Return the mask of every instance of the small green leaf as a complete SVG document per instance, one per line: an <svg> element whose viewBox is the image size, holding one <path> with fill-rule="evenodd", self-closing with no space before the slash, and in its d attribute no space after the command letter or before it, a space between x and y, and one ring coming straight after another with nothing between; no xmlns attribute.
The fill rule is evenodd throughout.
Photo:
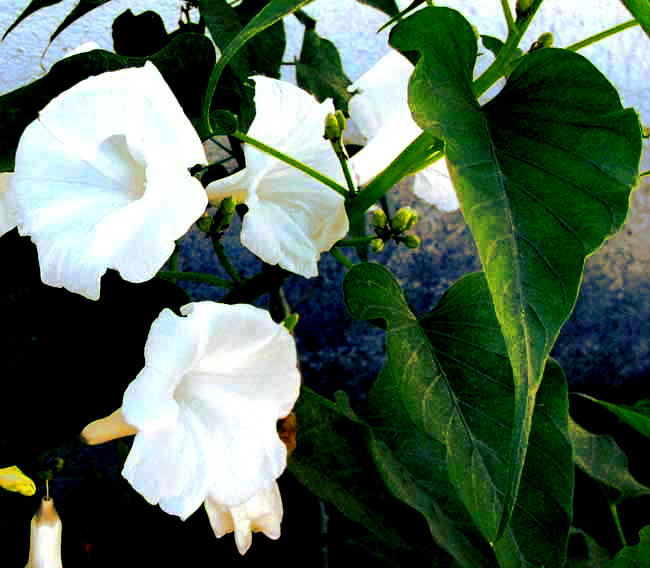
<svg viewBox="0 0 650 568"><path fill-rule="evenodd" d="M501 40L495 37L487 35L481 35L481 40L486 49L487 49L493 53L495 57L499 54L504 44ZM514 52L505 74L509 75L516 66L519 61L519 58L523 55L523 51L521 49L517 48Z"/></svg>
<svg viewBox="0 0 650 568"><path fill-rule="evenodd" d="M649 39L650 37L650 2L647 0L620 0L634 17L641 25Z"/></svg>
<svg viewBox="0 0 650 568"><path fill-rule="evenodd" d="M57 28L50 38L50 43L63 31L74 22L86 14L98 7L110 1L111 0L80 0L66 17L64 20Z"/></svg>
<svg viewBox="0 0 650 568"><path fill-rule="evenodd" d="M590 400L605 408L617 416L621 420L636 430L650 440L650 398L643 399L631 406L623 405L619 405L597 399L581 393L576 393L580 396Z"/></svg>
<svg viewBox="0 0 650 568"><path fill-rule="evenodd" d="M399 8L395 0L357 0L361 3L372 7L378 10L383 12L391 17L397 16L400 12Z"/></svg>
<svg viewBox="0 0 650 568"><path fill-rule="evenodd" d="M464 277L448 291L435 309L418 322L409 309L399 285L388 271L379 265L360 264L349 271L344 282L345 302L352 315L365 320L386 320L387 366L368 397L375 414L406 415L410 425L391 433L390 426L380 428L370 412L366 419L424 490L434 495L442 486L432 460L436 442L447 448L446 458L449 478L469 514L487 542L494 536L502 509L502 499L508 484L509 441L512 429L514 398L511 369L484 275L480 273ZM527 562L561 567L565 559L573 490L573 458L567 431L568 409L566 382L559 365L550 360L546 370L533 416L528 459L523 467L522 489L515 507L511 525L493 546L501 566L524 566ZM463 520L457 509L444 512L454 520ZM410 442L417 431L421 439L416 443ZM404 419L394 420L401 425ZM429 451L429 460L423 457Z"/></svg>
<svg viewBox="0 0 650 568"><path fill-rule="evenodd" d="M515 502L524 461L534 405L546 361L560 329L573 309L586 257L622 225L627 213L630 191L637 184L641 145L641 130L637 114L632 109L623 109L615 89L591 63L573 52L551 48L538 50L521 58L502 91L482 108L472 94L473 72L477 54L477 37L473 28L458 12L445 8L426 8L399 23L391 32L390 44L403 52L420 52L420 57L409 83L409 100L414 120L428 133L445 141L447 165L467 222L476 241L515 376L515 426L511 446L510 471L499 534L503 531Z"/></svg>
<svg viewBox="0 0 650 568"><path fill-rule="evenodd" d="M627 546L618 553L613 560L605 565L605 568L650 568L650 526L645 526L639 533L640 540L639 544L632 546Z"/></svg>
<svg viewBox="0 0 650 568"><path fill-rule="evenodd" d="M6 31L2 37L3 41L9 33L20 23L26 18L40 9L55 5L61 2L63 0L32 0L14 22L10 26Z"/></svg>
<svg viewBox="0 0 650 568"><path fill-rule="evenodd" d="M114 50L118 55L133 57L143 57L152 55L164 48L170 42L162 18L158 14L150 10L134 15L131 10L127 9L116 18L112 25L112 35Z"/></svg>
<svg viewBox="0 0 650 568"><path fill-rule="evenodd" d="M636 481L629 471L627 456L611 436L605 434L601 435L592 434L570 419L569 424L569 432L575 452L575 463L587 474L598 482L606 493L610 503L616 504L627 498L650 494L650 488Z"/></svg>
<svg viewBox="0 0 650 568"><path fill-rule="evenodd" d="M214 127L214 135L227 135L236 132L239 128L237 116L226 110L218 110L210 113L210 119L211 123Z"/></svg>
<svg viewBox="0 0 650 568"><path fill-rule="evenodd" d="M333 98L335 108L347 112L348 103L352 95L346 89L352 83L343 70L340 55L334 43L318 35L315 30L305 27L301 52L299 61L296 67L296 76L298 85L316 96L320 102L328 98Z"/></svg>

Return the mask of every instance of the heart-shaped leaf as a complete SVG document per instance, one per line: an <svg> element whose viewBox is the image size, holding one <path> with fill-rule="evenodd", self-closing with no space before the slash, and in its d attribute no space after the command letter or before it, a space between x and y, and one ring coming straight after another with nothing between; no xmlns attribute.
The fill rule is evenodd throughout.
<svg viewBox="0 0 650 568"><path fill-rule="evenodd" d="M473 521L486 540L490 541L496 532L508 483L509 442L513 421L514 392L512 372L486 281L482 273L466 276L451 288L433 311L418 322L409 309L398 284L389 272L379 265L366 264L353 267L344 282L346 304L354 317L368 320L385 319L388 365L370 395L370 407L376 415L401 414L408 417L410 426L390 434L390 428L375 431L411 473L421 489L430 493L435 502L435 489L440 481L433 461L435 442L446 447L448 476ZM547 367L534 414L528 459L525 464L522 487L511 524L500 539L492 544L501 566L522 566L528 563L551 566L563 565L570 522L573 481L573 460L567 431L568 409L566 383L560 367L552 360ZM406 441L418 431L420 451L431 455L429 459L417 458ZM373 429L378 426L371 413L367 419ZM462 519L462 514L444 511L455 519Z"/></svg>
<svg viewBox="0 0 650 568"><path fill-rule="evenodd" d="M472 76L477 54L477 37L473 28L458 12L445 8L426 8L399 23L391 32L390 44L401 51L421 54L409 84L409 100L414 120L428 133L445 141L447 164L467 222L476 242L515 376L515 412L509 480L505 492L503 516L496 535L503 531L514 506L524 462L536 394L548 355L560 329L574 307L586 256L621 226L625 218L631 189L637 184L641 145L641 128L635 111L623 109L615 89L591 63L573 52L550 48L538 50L521 58L502 91L482 108L472 93Z"/></svg>
<svg viewBox="0 0 650 568"><path fill-rule="evenodd" d="M643 28L647 36L650 37L650 2L647 0L621 0L622 2L632 15L636 18Z"/></svg>

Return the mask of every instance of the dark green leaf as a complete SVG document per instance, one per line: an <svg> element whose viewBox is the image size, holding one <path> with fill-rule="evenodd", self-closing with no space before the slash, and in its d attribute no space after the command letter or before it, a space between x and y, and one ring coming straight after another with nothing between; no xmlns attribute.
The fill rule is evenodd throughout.
<svg viewBox="0 0 650 568"><path fill-rule="evenodd" d="M569 431L575 453L575 464L592 478L599 482L606 493L610 503L617 503L624 499L642 495L650 494L650 489L635 480L628 469L628 460L626 455L611 436L606 434L600 435L593 434L584 429L572 420L569 420Z"/></svg>
<svg viewBox="0 0 650 568"><path fill-rule="evenodd" d="M260 74L270 77L279 79L283 56L286 49L286 37L283 20L279 20L253 37L247 45L248 58L251 74ZM248 0L238 5L235 9L242 24L247 25L252 19L267 4L267 0Z"/></svg>
<svg viewBox="0 0 650 568"><path fill-rule="evenodd" d="M364 526L389 549L391 557L412 561L406 565L424 565L422 555L418 561L411 555L427 553L431 556L444 556L444 552L427 544L427 526L419 515L394 499L388 491L374 464L372 431L347 409L338 406L304 387L295 409L297 420L297 446L289 461L289 471L321 499L333 504L350 519Z"/></svg>
<svg viewBox="0 0 650 568"><path fill-rule="evenodd" d="M395 0L357 0L361 3L372 7L383 12L391 17L398 15L400 11L398 6Z"/></svg>
<svg viewBox="0 0 650 568"><path fill-rule="evenodd" d="M199 35L189 33L178 36L167 47L150 58L134 58L119 56L109 52L98 50L73 56L56 63L46 76L26 86L0 97L0 122L3 126L3 135L0 139L0 171L12 171L15 153L19 138L28 124L37 118L38 112L48 104L53 98L82 80L92 75L132 66L143 66L146 59L153 61L178 99L186 114L190 117L200 114L200 97L205 88L215 60L214 48L209 39Z"/></svg>
<svg viewBox="0 0 650 568"><path fill-rule="evenodd" d="M572 52L551 48L538 50L521 58L503 90L482 109L472 94L472 76L477 54L477 38L474 29L458 12L445 8L426 8L399 23L391 32L390 44L403 52L419 52L421 56L409 84L409 99L414 119L429 134L445 140L448 169L479 251L515 377L515 414L510 473L499 532L504 529L516 499L537 392L548 355L561 327L573 309L586 257L622 225L627 213L630 191L637 184L642 132L635 111L622 108L617 93L604 76L584 58Z"/></svg>
<svg viewBox="0 0 650 568"><path fill-rule="evenodd" d="M112 24L112 35L114 50L118 55L133 57L144 57L152 55L164 48L170 42L162 19L158 14L152 11L146 11L135 16L130 8L119 15Z"/></svg>
<svg viewBox="0 0 650 568"><path fill-rule="evenodd" d="M380 391L385 393L373 407L379 409L400 403L414 430L446 447L449 478L476 525L488 541L494 536L502 509L502 499L508 485L507 470L514 401L511 372L504 343L483 274L473 274L462 279L448 291L434 311L419 322L409 310L398 284L386 269L377 265L358 265L349 272L344 282L346 304L353 316L367 320L384 319L387 327L388 380L384 375L371 394L371 401ZM550 361L539 393L521 491L511 525L493 546L501 566L521 566L528 562L556 566L563 565L570 522L573 481L573 461L567 431L568 409L566 385L562 370ZM438 483L432 461L414 458L408 464L416 472L415 479L430 492L435 491ZM388 444L399 457L400 437L395 435ZM448 514L455 520L463 518L456 511ZM383 439L386 434L378 430L377 435ZM403 449L409 455L407 444Z"/></svg>
<svg viewBox="0 0 650 568"><path fill-rule="evenodd" d="M299 86L315 95L320 102L328 98L332 98L336 109L341 110L347 113L348 102L352 95L347 91L347 87L352 83L343 70L340 55L334 43L318 35L315 30L305 27L301 52L299 61L296 67L296 78Z"/></svg>
<svg viewBox="0 0 650 568"><path fill-rule="evenodd" d="M6 31L2 37L3 41L9 33L20 23L26 18L40 9L55 5L61 2L63 0L32 0L14 22L10 26Z"/></svg>
<svg viewBox="0 0 650 568"><path fill-rule="evenodd" d="M223 53L226 48L242 30L242 26L236 11L230 6L226 0L199 0L199 7L201 15L205 20L209 31L212 38L219 49ZM247 50L242 48L241 53L233 55L230 65L237 76L241 79L246 79L250 73Z"/></svg>
<svg viewBox="0 0 650 568"><path fill-rule="evenodd" d="M605 408L617 416L620 420L624 422L646 437L650 439L650 399L645 399L641 400L632 406L623 405L619 405L597 399L587 395L581 394L579 395L592 401Z"/></svg>
<svg viewBox="0 0 650 568"><path fill-rule="evenodd" d="M230 41L225 49L222 49L222 53L213 72L211 79L211 86L216 88L216 83L224 68L229 64L231 60L246 43L258 34L280 20L284 17L311 1L312 0L271 0L259 13L255 15L241 31ZM208 89L206 96L211 98L212 92Z"/></svg>
<svg viewBox="0 0 650 568"><path fill-rule="evenodd" d="M413 0L406 8L397 14L393 15L386 23L379 28L378 33L385 29L395 22L400 20L416 8L422 4L424 4L426 0Z"/></svg>
<svg viewBox="0 0 650 568"><path fill-rule="evenodd" d="M639 544L632 546L628 546L619 552L612 561L606 564L606 568L650 568L650 526L647 526L639 532L640 540Z"/></svg>
<svg viewBox="0 0 650 568"><path fill-rule="evenodd" d="M226 110L218 110L210 113L210 120L215 129L215 135L227 135L236 132L239 128L237 116Z"/></svg>
<svg viewBox="0 0 650 568"><path fill-rule="evenodd" d="M78 19L98 7L110 1L111 0L80 0L77 4L64 20L57 28L50 38L50 43L64 30Z"/></svg>
<svg viewBox="0 0 650 568"><path fill-rule="evenodd" d="M647 36L650 37L650 0L620 0L634 17L642 26Z"/></svg>

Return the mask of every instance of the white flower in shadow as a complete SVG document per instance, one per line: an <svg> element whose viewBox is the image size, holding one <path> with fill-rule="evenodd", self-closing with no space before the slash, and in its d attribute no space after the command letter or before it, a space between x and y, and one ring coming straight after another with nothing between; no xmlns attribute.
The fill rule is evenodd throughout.
<svg viewBox="0 0 650 568"><path fill-rule="evenodd" d="M308 278L318 275L317 263L321 252L329 250L336 241L344 237L348 231L348 221L342 196L315 179L277 159L249 145L244 145L246 168L240 172L209 184L207 190L210 202L217 205L224 197L231 196L248 206L241 233L241 243L265 262L273 265L278 264L285 269ZM249 130L248 135L307 165L344 186L345 181L339 162L329 142L323 139L325 116L334 110L331 99L319 104L311 95L289 83L260 76L254 76L256 116Z"/></svg>
<svg viewBox="0 0 650 568"><path fill-rule="evenodd" d="M408 104L408 82L414 68L412 64L397 51L391 51L379 61L357 81L347 89L359 92L350 99L349 112L351 120L354 124L352 131L356 133L353 139L346 138L346 142L365 144L364 148L351 158L350 165L356 175L359 185L364 185L390 164L422 131L413 120ZM459 204L443 158L436 162L415 174L413 191L418 197L444 211L457 210Z"/></svg>
<svg viewBox="0 0 650 568"><path fill-rule="evenodd" d="M277 421L289 414L299 394L300 380L294 339L283 325L274 323L267 311L248 305L228 305L205 301L186 305L180 310L185 317L179 317L166 308L153 324L145 347L145 366L125 392L121 409L104 419L91 423L81 434L86 443L94 444L135 433L135 439L122 473L132 486L152 504L159 504L164 511L185 519L204 503L217 537L234 529L239 550L243 553L250 543L250 531L261 530L272 538L279 536L282 507L275 481L286 468L287 450L277 432Z"/></svg>
<svg viewBox="0 0 650 568"><path fill-rule="evenodd" d="M25 568L62 568L61 555L61 546L62 524L52 499L43 498L39 508L31 521L30 532L30 546L28 562Z"/></svg>
<svg viewBox="0 0 650 568"><path fill-rule="evenodd" d="M19 142L10 190L13 213L21 234L30 236L37 247L42 280L46 284L67 289L93 299L99 299L101 277L108 268L118 270L123 278L132 282L143 282L152 278L172 253L175 242L203 212L207 204L207 196L199 181L189 175L188 168L205 161L205 154L200 140L171 91L154 65L148 61L144 67L108 72L84 80L52 100L26 129Z"/></svg>

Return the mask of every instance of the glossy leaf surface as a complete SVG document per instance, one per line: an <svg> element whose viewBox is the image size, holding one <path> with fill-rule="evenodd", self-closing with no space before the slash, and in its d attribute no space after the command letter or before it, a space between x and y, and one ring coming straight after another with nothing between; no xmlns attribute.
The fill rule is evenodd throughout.
<svg viewBox="0 0 650 568"><path fill-rule="evenodd" d="M432 312L418 321L409 309L398 284L389 272L381 266L365 264L352 268L344 282L346 305L354 317L369 320L383 319L386 323L388 364L369 397L376 410L385 409L399 402L410 421L410 428L405 428L388 443L396 454L414 455L400 436L409 437L403 432L415 429L422 438L445 446L449 478L474 523L488 542L497 529L506 486L514 399L511 369L483 273L466 276L451 288ZM573 480L573 463L567 431L568 409L566 385L562 370L552 361L547 369L538 401L530 443L530 459L524 468L524 480L511 525L493 547L501 566L521 566L531 564L562 565L570 523ZM430 492L440 483L431 452L429 460L418 458L405 466L418 468L415 478ZM457 514L449 514L454 520L463 518Z"/></svg>
<svg viewBox="0 0 650 568"><path fill-rule="evenodd" d="M472 94L473 70L477 55L477 37L473 28L458 12L445 8L426 8L403 21L392 30L389 43L403 52L420 52L420 58L409 84L409 101L414 119L425 131L445 141L448 168L465 217L476 242L515 376L514 428L509 462L513 464L505 491L503 516L498 533L503 531L514 506L523 467L536 395L548 355L561 327L573 309L586 256L602 244L605 238L620 228L627 213L630 191L637 184L641 144L639 118L633 110L623 109L615 89L591 63L573 52L550 48L538 50L521 58L502 91L482 108Z"/></svg>

